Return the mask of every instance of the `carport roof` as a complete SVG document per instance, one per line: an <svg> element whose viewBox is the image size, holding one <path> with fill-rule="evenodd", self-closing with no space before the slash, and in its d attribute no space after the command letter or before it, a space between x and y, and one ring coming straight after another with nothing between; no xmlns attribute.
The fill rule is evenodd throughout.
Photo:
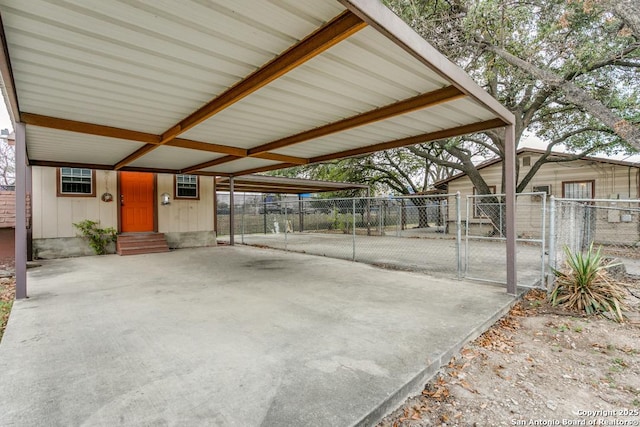
<svg viewBox="0 0 640 427"><path fill-rule="evenodd" d="M345 182L336 182L272 176L258 175L246 175L234 178L234 191L241 192L273 193L292 194L316 193L356 189L368 189L367 185ZM230 191L230 185L229 184L230 178L226 177L218 177L216 180L216 189L219 191Z"/></svg>
<svg viewBox="0 0 640 427"><path fill-rule="evenodd" d="M28 160L31 165L84 167L106 169L235 176L346 157L500 127L513 123L514 116L377 0L219 0L182 2L142 0L111 1L0 0L2 50L0 62L4 97L14 121L25 123Z"/></svg>

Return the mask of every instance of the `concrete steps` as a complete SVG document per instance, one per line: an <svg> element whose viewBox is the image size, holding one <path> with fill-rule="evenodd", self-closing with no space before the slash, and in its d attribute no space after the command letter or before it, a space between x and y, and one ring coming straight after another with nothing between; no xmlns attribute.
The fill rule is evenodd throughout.
<svg viewBox="0 0 640 427"><path fill-rule="evenodd" d="M120 255L129 255L153 253L168 252L170 251L163 233L133 233L131 234L122 234L118 235L116 243L116 252Z"/></svg>

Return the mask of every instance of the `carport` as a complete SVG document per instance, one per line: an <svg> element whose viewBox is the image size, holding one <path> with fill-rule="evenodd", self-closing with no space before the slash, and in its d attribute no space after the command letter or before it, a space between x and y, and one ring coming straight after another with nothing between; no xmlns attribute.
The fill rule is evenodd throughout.
<svg viewBox="0 0 640 427"><path fill-rule="evenodd" d="M229 1L189 2L112 1L0 0L2 48L0 63L4 97L16 127L17 175L16 270L18 298L26 298L26 218L24 209L31 165L206 175L228 177L231 188L237 176L331 160L496 128L506 128L507 255L507 293L516 294L514 213L515 163L513 115L456 66L451 63L377 0Z"/></svg>

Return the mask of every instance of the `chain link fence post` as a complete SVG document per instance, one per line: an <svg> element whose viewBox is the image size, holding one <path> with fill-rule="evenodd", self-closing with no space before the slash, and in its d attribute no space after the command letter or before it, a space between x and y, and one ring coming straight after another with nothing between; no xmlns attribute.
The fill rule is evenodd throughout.
<svg viewBox="0 0 640 427"><path fill-rule="evenodd" d="M284 234L284 247L286 251L288 248L288 236L287 238L288 232L288 207L286 201L280 206L284 206Z"/></svg>
<svg viewBox="0 0 640 427"><path fill-rule="evenodd" d="M352 242L353 246L352 261L356 261L356 200L354 197L352 200Z"/></svg>

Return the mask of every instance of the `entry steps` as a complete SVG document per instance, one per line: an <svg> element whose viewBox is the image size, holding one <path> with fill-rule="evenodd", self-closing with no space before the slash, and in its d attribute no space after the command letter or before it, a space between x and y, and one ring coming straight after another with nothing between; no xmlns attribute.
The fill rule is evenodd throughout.
<svg viewBox="0 0 640 427"><path fill-rule="evenodd" d="M153 253L169 252L169 248L167 242L163 233L125 233L117 236L116 247L116 252L120 255L129 255Z"/></svg>

